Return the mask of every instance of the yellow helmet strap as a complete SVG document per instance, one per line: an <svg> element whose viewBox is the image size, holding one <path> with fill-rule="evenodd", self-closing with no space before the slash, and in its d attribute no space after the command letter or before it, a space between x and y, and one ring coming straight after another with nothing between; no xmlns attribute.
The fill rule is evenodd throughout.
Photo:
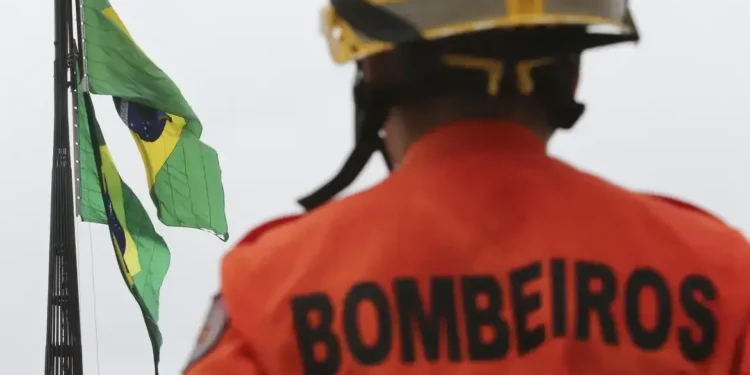
<svg viewBox="0 0 750 375"><path fill-rule="evenodd" d="M575 101L575 84L579 69L580 52L570 52L563 55L531 58L520 58L508 57L500 58L449 53L445 53L433 43L416 43L409 45L399 45L393 52L403 66L406 79L396 84L369 84L367 89L389 106L398 105L408 105L447 96L489 97L508 97L527 96L536 98L547 109L555 127L567 129L572 127L583 112L583 106Z"/></svg>

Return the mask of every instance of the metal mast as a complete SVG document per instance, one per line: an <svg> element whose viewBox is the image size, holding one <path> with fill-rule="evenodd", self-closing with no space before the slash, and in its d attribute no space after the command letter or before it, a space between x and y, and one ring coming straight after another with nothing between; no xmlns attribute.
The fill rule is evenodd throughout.
<svg viewBox="0 0 750 375"><path fill-rule="evenodd" d="M81 335L76 250L72 166L73 161L70 142L68 91L70 83L69 73L72 60L71 52L72 10L71 0L55 0L54 117L54 137L51 194L49 273L47 325L47 340L45 358L45 375L83 375Z"/></svg>

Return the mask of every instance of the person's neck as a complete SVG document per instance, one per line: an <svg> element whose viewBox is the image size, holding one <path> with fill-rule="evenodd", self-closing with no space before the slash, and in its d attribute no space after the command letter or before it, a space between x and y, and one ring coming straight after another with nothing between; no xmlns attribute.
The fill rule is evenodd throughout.
<svg viewBox="0 0 750 375"><path fill-rule="evenodd" d="M554 133L554 129L542 122L524 121L511 119L495 118L484 118L480 117L474 118L462 116L446 116L441 118L432 118L427 121L411 122L401 121L397 121L389 123L386 128L386 146L389 154L395 165L399 165L405 154L412 145L427 134L447 125L458 124L462 122L470 122L473 120L479 120L491 122L497 122L497 126L521 126L533 132L546 146Z"/></svg>
<svg viewBox="0 0 750 375"><path fill-rule="evenodd" d="M407 107L391 107L390 118L386 126L387 146L392 159L397 163L403 156L411 145L426 134L444 125L459 123L464 121L479 120L497 121L498 125L509 124L526 127L547 144L554 133L554 128L550 126L546 116L546 112L531 98L473 98L453 97L433 100Z"/></svg>

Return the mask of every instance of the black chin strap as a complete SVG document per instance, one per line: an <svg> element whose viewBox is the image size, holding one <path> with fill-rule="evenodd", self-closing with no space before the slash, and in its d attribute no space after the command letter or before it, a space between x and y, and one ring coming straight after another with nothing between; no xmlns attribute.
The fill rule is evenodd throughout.
<svg viewBox="0 0 750 375"><path fill-rule="evenodd" d="M387 118L389 110L389 105L383 102L360 80L355 86L355 104L356 122L355 133L356 139L354 148L338 173L327 183L306 197L297 201L308 212L322 205L334 197L354 182L371 158L377 152L381 153L389 170L393 170L393 165L385 150L385 145L380 132Z"/></svg>
<svg viewBox="0 0 750 375"><path fill-rule="evenodd" d="M480 74L466 76L449 69L444 71L436 70L434 75L427 74L408 83L393 86L371 85L364 82L359 76L354 90L355 106L355 146L340 170L330 181L309 195L297 201L308 212L324 204L352 184L366 166L373 154L380 152L384 159L389 170L393 170L392 162L386 152L384 142L380 134L392 105L403 104L435 97L450 93L463 93L467 95L485 96L486 78ZM559 81L570 75L563 74L559 75L552 71L540 70L535 80L539 83L534 93L544 104L555 128L569 129L576 123L583 113L585 107L574 99L574 94L570 88L570 83ZM556 69L574 68L563 64ZM547 78L542 75L552 75ZM442 79L435 79L436 75Z"/></svg>
<svg viewBox="0 0 750 375"><path fill-rule="evenodd" d="M436 63L430 66L430 60L436 62L440 61L436 53L430 53L429 45L425 44L407 49L396 50L412 73L409 80L395 85L373 85L363 82L360 70L354 87L355 110L355 146L340 170L330 181L298 202L307 211L311 211L327 202L352 184L366 166L374 153L381 152L390 171L394 168L388 156L380 132L387 119L391 105L402 105L450 94L457 94L471 96L487 96L487 79L484 73L450 68ZM560 56L560 62L548 68L536 69L533 73L533 80L536 84L533 94L542 102L554 127L562 129L569 129L576 123L586 108L575 100L572 88L572 78L577 70L576 60L565 61L570 57ZM509 73L502 83L507 88L500 90L512 94L515 90L517 76ZM414 63L413 67L408 66L409 62Z"/></svg>

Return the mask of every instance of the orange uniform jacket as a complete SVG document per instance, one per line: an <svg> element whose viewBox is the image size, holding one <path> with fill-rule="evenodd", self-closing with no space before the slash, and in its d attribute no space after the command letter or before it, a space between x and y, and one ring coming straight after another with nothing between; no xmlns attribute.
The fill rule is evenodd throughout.
<svg viewBox="0 0 750 375"><path fill-rule="evenodd" d="M627 191L545 155L545 146L529 132L515 125L474 122L445 126L425 136L410 149L401 167L382 183L362 193L326 205L306 215L270 223L250 233L223 261L221 291L185 375L465 374L594 375L617 374L750 374L750 342L747 338L750 321L750 249L744 237L710 215L684 203Z"/></svg>

